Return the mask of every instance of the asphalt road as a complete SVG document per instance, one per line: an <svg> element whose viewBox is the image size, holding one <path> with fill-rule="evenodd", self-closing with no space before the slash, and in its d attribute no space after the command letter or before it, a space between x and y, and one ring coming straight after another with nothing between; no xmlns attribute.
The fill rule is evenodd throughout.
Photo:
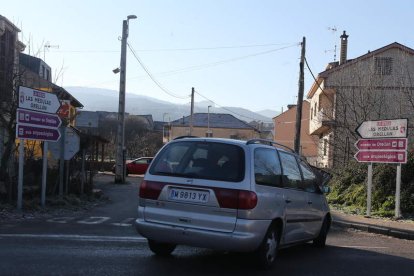
<svg viewBox="0 0 414 276"><path fill-rule="evenodd" d="M138 184L141 178L127 177L131 184L125 185L108 184L103 188L111 199L108 203L81 214L25 221L8 221L0 225L0 275L181 275L276 275L372 275L414 275L414 242L351 230L333 228L329 235L326 249L318 249L309 244L302 245L280 251L277 265L270 271L259 271L248 254L238 254L181 246L177 248L172 257L162 258L154 256L147 247L145 239L137 235L132 225L136 212Z"/></svg>

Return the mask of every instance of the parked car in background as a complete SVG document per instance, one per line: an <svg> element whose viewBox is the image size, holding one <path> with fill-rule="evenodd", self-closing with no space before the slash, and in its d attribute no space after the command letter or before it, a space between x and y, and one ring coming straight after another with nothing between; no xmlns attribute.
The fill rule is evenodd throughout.
<svg viewBox="0 0 414 276"><path fill-rule="evenodd" d="M321 182L313 170L305 160L288 148L284 148L272 141L257 139L247 141L213 138L181 138L170 142L159 151L140 185L139 197L138 218L135 223L138 233L147 238L149 247L156 255L170 255L179 244L238 252L251 252L263 268L273 266L279 248L291 246L299 243L312 241L316 247L324 247L331 222L330 210L323 192L330 191Z"/></svg>
<svg viewBox="0 0 414 276"><path fill-rule="evenodd" d="M131 174L145 174L146 171L153 159L153 157L141 157L128 162L127 160L126 165L126 175ZM112 172L115 173L115 164L112 169Z"/></svg>

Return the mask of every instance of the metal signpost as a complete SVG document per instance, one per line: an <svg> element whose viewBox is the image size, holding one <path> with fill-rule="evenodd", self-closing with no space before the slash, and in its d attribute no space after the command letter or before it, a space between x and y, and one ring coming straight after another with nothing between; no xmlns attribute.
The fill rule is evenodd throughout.
<svg viewBox="0 0 414 276"><path fill-rule="evenodd" d="M58 129L62 122L60 118L55 114L61 106L57 95L50 93L26 87L20 86L18 103L19 107L17 110L16 119L16 138L20 138L19 153L18 195L17 206L19 210L22 208L23 182L24 145L26 139L44 141L43 156L42 180L41 201L41 205L45 206L47 166L48 141L58 141L61 135Z"/></svg>
<svg viewBox="0 0 414 276"><path fill-rule="evenodd" d="M401 216L400 207L401 173L401 164L405 164L407 161L407 146L408 148L407 133L408 119L395 119L393 120L388 120L366 121L362 122L355 130L358 135L364 139L360 139L354 144L358 151L353 157L359 162L364 162L368 163L367 203L367 216L371 216L372 173L372 163L392 163L397 164L396 189L395 202L395 217L398 218Z"/></svg>

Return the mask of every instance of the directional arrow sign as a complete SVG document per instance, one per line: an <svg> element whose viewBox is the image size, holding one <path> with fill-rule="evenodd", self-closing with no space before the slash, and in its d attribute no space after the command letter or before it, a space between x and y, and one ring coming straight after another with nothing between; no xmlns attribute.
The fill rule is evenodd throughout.
<svg viewBox="0 0 414 276"><path fill-rule="evenodd" d="M359 162L385 163L406 163L407 161L407 155L406 151L359 151L355 154L354 158Z"/></svg>
<svg viewBox="0 0 414 276"><path fill-rule="evenodd" d="M60 102L55 94L50 93L21 86L19 88L19 108L22 108L37 111L48 113L56 113L60 106Z"/></svg>
<svg viewBox="0 0 414 276"><path fill-rule="evenodd" d="M57 114L51 114L32 111L27 110L23 109L17 109L17 123L21 124L25 124L33 126L42 126L47 127L58 128L61 124L62 122L60 118Z"/></svg>
<svg viewBox="0 0 414 276"><path fill-rule="evenodd" d="M59 130L55 129L46 128L27 125L19 125L19 123L16 127L16 136L17 138L33 140L50 141L58 141L60 137L60 133Z"/></svg>
<svg viewBox="0 0 414 276"><path fill-rule="evenodd" d="M387 139L359 139L355 144L356 148L360 150L407 150L407 138L389 138Z"/></svg>
<svg viewBox="0 0 414 276"><path fill-rule="evenodd" d="M363 138L407 138L407 131L408 119L397 119L395 120L389 120L369 121L365 121L360 124L356 129L356 133Z"/></svg>

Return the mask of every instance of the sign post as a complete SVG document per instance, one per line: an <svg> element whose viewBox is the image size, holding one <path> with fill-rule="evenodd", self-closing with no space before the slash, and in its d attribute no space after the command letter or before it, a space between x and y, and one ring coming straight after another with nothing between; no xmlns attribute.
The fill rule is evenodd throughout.
<svg viewBox="0 0 414 276"><path fill-rule="evenodd" d="M368 175L367 192L367 207L366 214L369 218L371 216L371 212L372 194L372 178L373 172L372 174L373 168L373 167L372 163L369 163L368 166Z"/></svg>
<svg viewBox="0 0 414 276"><path fill-rule="evenodd" d="M25 141L24 139L20 139L19 150L19 158L18 177L18 190L17 209L20 210L22 209L22 204L23 184L23 175L24 155L24 145Z"/></svg>
<svg viewBox="0 0 414 276"><path fill-rule="evenodd" d="M55 114L60 107L60 102L57 95L50 93L26 87L20 86L19 91L18 107L16 117L16 138L20 138L19 153L19 164L18 187L18 198L17 207L20 211L22 207L23 189L23 174L24 152L24 145L25 139L43 141L43 159L42 176L41 199L41 204L43 208L45 205L47 174L47 165L48 141L58 141L60 137L60 133L58 129L62 122L60 118Z"/></svg>
<svg viewBox="0 0 414 276"><path fill-rule="evenodd" d="M371 217L372 173L372 163L393 163L397 164L396 186L395 201L395 217L398 218L401 216L400 206L401 174L401 164L405 164L407 161L407 144L408 146L407 135L408 119L397 119L393 120L364 121L355 130L358 135L364 139L359 139L355 144L355 146L358 150L354 157L358 162L368 162L368 170L367 197L367 206L366 215Z"/></svg>

